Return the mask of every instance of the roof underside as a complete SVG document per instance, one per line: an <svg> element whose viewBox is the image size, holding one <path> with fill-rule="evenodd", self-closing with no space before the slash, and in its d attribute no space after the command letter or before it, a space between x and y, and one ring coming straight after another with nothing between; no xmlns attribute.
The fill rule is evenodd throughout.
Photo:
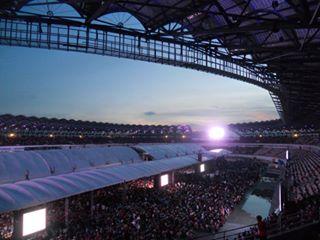
<svg viewBox="0 0 320 240"><path fill-rule="evenodd" d="M132 0L128 1L122 0L71 0L49 1L42 0L45 2L67 3L81 16L74 21L81 21L89 25L93 22L103 25L108 23L98 20L105 15L117 12L127 12L136 18L145 29L138 29L147 35L151 33L175 39L186 38L195 44L204 43L210 48L224 49L233 58L241 59L249 63L264 66L267 71L274 73L280 80L281 97L279 96L284 113L284 117L287 122L315 122L320 116L320 86L319 82L320 70L320 34L319 30L320 2L316 0L226 0L221 1L201 0ZM39 1L14 0L6 0L1 3L3 11L21 15L25 14L21 10L25 5L35 7Z"/></svg>

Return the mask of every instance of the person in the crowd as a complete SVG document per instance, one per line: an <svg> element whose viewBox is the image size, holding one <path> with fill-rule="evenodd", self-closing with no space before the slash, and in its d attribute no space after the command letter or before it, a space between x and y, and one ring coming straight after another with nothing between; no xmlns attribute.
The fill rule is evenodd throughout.
<svg viewBox="0 0 320 240"><path fill-rule="evenodd" d="M258 236L260 240L265 240L267 239L266 224L261 215L259 215L256 217L257 221L257 225L258 231L257 236Z"/></svg>
<svg viewBox="0 0 320 240"><path fill-rule="evenodd" d="M242 160L231 162L220 160L215 163L219 173L212 177L197 174L177 173L175 177L176 183L160 189L154 188L151 180L139 180L123 185L119 185L97 190L92 193L86 193L69 198L68 222L65 221L65 199L47 204L48 227L46 233L37 239L78 239L82 240L117 239L192 239L199 233L216 233L223 225L235 206L241 201L248 190L259 178L259 174L262 164L256 161L248 160Z"/></svg>
<svg viewBox="0 0 320 240"><path fill-rule="evenodd" d="M215 161L214 176L194 174L183 171L176 173L175 178L176 183L159 189L153 187L153 179L143 179L124 184L108 187L68 198L68 211L66 212L65 198L60 200L46 204L48 223L46 231L38 235L36 239L43 240L71 240L75 239L84 240L118 240L127 239L131 240L184 239L192 239L200 233L214 234L221 228L236 205L242 200L246 193L255 183L259 178L259 173L264 164L255 160L239 160L231 162L222 159ZM239 234L237 239L250 240L256 236L261 239L265 239L269 236L277 222L281 222L283 228L294 228L297 221L307 223L319 218L319 198L307 198L297 203L290 209L287 205L281 215L272 214L264 220L259 215L257 227ZM13 228L13 216L9 213L0 214L0 238L11 239ZM291 209L299 209L293 216Z"/></svg>

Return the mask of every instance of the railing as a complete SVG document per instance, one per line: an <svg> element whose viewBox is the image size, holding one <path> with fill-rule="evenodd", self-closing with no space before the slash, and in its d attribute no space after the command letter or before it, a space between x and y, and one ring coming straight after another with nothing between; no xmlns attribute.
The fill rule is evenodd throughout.
<svg viewBox="0 0 320 240"><path fill-rule="evenodd" d="M83 148L102 147L121 146L134 146L134 144L128 143L122 143L124 144L118 143L109 143L107 144L63 144L43 145L35 145L15 146L0 146L0 152L16 152L20 151L37 150L60 149L68 149Z"/></svg>
<svg viewBox="0 0 320 240"><path fill-rule="evenodd" d="M201 145L208 148L211 147L232 147L236 146L241 147L252 147L257 146L261 147L262 146L271 148L294 149L310 150L318 152L320 152L320 147L318 146L309 145L289 144L270 144L258 143L260 144L254 143L225 143L217 145L212 146L214 145L207 143L202 143ZM107 144L70 144L72 145L64 144L41 145L12 146L0 146L0 152L3 151L23 151L27 149L38 148L61 148L84 147L99 146L128 145L132 145L132 143L111 143ZM261 158L262 156L242 154L241 156L246 157L257 157ZM236 156L235 154L231 154L228 156ZM269 160L269 157L266 157L265 160ZM160 143L167 144L162 142L158 142L158 144ZM149 143L152 144L157 144L156 142L154 143Z"/></svg>
<svg viewBox="0 0 320 240"><path fill-rule="evenodd" d="M74 26L44 23L40 20L35 22L3 18L0 17L0 44L7 45L41 48L82 52L126 58L184 67L217 74L230 77L260 86L272 92L276 92L280 89L276 78L259 72L258 69L252 66L242 66L238 63L222 59L210 51L185 42L176 43L171 39L162 38L161 40L147 36L122 34L118 32L108 32L104 30L94 29L81 26Z"/></svg>
<svg viewBox="0 0 320 240"><path fill-rule="evenodd" d="M314 214L316 215L310 216L306 215L302 212L294 213L287 215L279 215L275 222L271 223L267 223L267 233L268 239L277 236L287 233L295 231L309 226L320 223L320 217L319 210ZM194 238L199 240L203 239L210 240L224 240L237 238L238 235L246 232L246 236L250 236L255 238L257 231L257 224L253 224L245 226L220 232L214 234L208 234L204 235ZM259 239L258 237L255 239Z"/></svg>
<svg viewBox="0 0 320 240"><path fill-rule="evenodd" d="M262 143L264 142L258 143L244 143L226 142L216 143L214 144L207 141L202 144L204 147L209 148L214 148L233 147L258 147L273 148L289 150L297 149L300 150L306 150L311 151L320 152L320 146L313 145L299 144L291 144L271 143Z"/></svg>
<svg viewBox="0 0 320 240"><path fill-rule="evenodd" d="M199 240L203 239L210 240L221 240L234 239L234 237L237 237L239 233L243 233L247 231L250 231L250 229L256 227L256 224L251 224L253 225L249 225L241 227L228 230L220 232L213 234L208 234L202 235L198 237L195 237L194 240Z"/></svg>

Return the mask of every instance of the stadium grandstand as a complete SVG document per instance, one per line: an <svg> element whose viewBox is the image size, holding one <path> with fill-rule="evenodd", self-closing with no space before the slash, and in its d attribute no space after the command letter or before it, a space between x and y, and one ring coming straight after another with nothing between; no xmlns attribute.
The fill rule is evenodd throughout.
<svg viewBox="0 0 320 240"><path fill-rule="evenodd" d="M261 142L298 143L305 144L318 145L320 142L319 127L314 125L294 126L287 125L283 123L280 119L276 120L264 121L258 122L254 122L234 124L230 124L228 127L237 134L239 135L242 141L255 142L263 141Z"/></svg>
<svg viewBox="0 0 320 240"><path fill-rule="evenodd" d="M2 115L1 129L2 139L15 138L15 145L0 147L0 235L2 239L202 239L260 239L261 230L253 217L245 217L238 213L254 198L267 199L267 210L262 213L268 239L301 239L307 230L310 238L315 240L319 223L320 165L320 149L315 142L305 142L298 140L311 131L315 137L316 129L291 129L294 133L299 132L299 137L288 135L294 141L284 143L282 135L274 134L261 137L257 136L258 141L248 142L253 137L245 135L235 141L208 141L193 143L191 127L165 126L139 126L41 118L6 115ZM139 143L127 142L126 136L117 142L113 142L118 136L100 136L100 131L108 132L122 129L124 134L133 129L138 132L148 129L143 135L134 135L140 142L144 137L149 138L158 131L156 140L163 143ZM233 124L229 127L239 134L249 129L267 132L271 130L269 122ZM170 134L170 128L180 132L171 132L170 139L174 142L173 133L178 135L176 143L168 143L165 133ZM86 132L94 133L86 136L84 142L71 142ZM51 134L62 139L63 145L51 141ZM282 123L280 131L289 131ZM26 224L30 220L36 221L35 225ZM182 139L181 134L189 135L187 139ZM107 138L107 143L101 140ZM12 132L15 136L9 137Z"/></svg>
<svg viewBox="0 0 320 240"><path fill-rule="evenodd" d="M53 119L21 116L13 116L14 115L0 115L0 145L26 145L49 144L72 144L109 143L140 142L185 141L191 134L191 128L186 125L175 126L147 125L138 125L116 124L97 122L81 121L61 119Z"/></svg>
<svg viewBox="0 0 320 240"><path fill-rule="evenodd" d="M0 0L0 45L65 51L116 57L181 67L211 73L249 83L268 91L280 118L272 120L229 124L225 127L215 126L205 133L193 129L188 125L141 125L99 122L6 114L0 115L0 240L170 240L174 239L221 240L300 240L320 240L320 63L320 4L319 0L127 0ZM105 17L118 13L125 13L125 19ZM139 23L134 28L128 24L133 21Z"/></svg>

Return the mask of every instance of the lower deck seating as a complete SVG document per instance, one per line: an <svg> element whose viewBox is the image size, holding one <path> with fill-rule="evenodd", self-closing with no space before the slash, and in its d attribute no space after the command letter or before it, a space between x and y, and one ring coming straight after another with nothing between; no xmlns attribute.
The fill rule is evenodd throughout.
<svg viewBox="0 0 320 240"><path fill-rule="evenodd" d="M292 156L288 164L286 175L289 187L291 193L289 198L293 201L300 201L306 198L319 195L320 193L320 155L319 153L303 150L296 150L291 153Z"/></svg>

